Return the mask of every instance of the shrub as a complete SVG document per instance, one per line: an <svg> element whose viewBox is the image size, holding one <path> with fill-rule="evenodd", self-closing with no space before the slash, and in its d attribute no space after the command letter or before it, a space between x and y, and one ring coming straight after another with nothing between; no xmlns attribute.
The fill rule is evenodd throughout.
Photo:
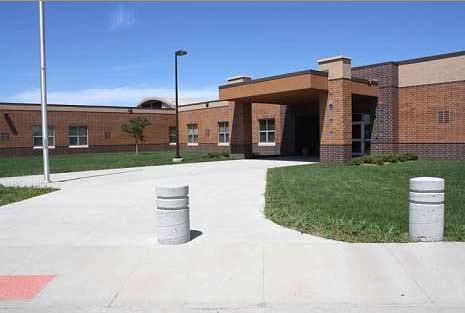
<svg viewBox="0 0 465 313"><path fill-rule="evenodd" d="M398 155L394 154L389 154L384 156L386 157L384 158L385 162L394 163L395 163L400 161L400 157Z"/></svg>
<svg viewBox="0 0 465 313"><path fill-rule="evenodd" d="M229 154L227 153L215 152L212 152L208 153L208 158L216 158L229 157Z"/></svg>
<svg viewBox="0 0 465 313"><path fill-rule="evenodd" d="M418 158L418 157L415 153L409 152L408 153L404 153L403 156L404 154L408 161L409 160L417 160Z"/></svg>
<svg viewBox="0 0 465 313"><path fill-rule="evenodd" d="M369 155L365 156L356 158L353 159L351 163L353 165L372 164L383 165L386 163L392 163L403 162L411 160L417 160L418 158L415 153L401 153L399 154L389 154Z"/></svg>
<svg viewBox="0 0 465 313"><path fill-rule="evenodd" d="M362 158L358 157L357 158L353 158L351 162L351 165L361 165L362 163Z"/></svg>

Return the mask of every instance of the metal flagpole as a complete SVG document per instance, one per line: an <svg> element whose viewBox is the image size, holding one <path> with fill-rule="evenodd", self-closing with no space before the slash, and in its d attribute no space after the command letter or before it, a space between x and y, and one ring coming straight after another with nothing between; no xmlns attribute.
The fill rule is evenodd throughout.
<svg viewBox="0 0 465 313"><path fill-rule="evenodd" d="M43 159L44 181L45 184L51 183L50 182L49 164L48 137L47 105L46 71L45 48L45 36L44 5L44 0L39 0L39 20L40 42L40 72L41 94L41 105L42 127L42 137Z"/></svg>

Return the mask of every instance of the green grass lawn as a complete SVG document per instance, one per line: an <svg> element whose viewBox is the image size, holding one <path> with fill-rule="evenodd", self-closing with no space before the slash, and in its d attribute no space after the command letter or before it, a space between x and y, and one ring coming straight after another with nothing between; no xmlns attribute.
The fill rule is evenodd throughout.
<svg viewBox="0 0 465 313"><path fill-rule="evenodd" d="M146 166L173 164L172 159L174 155L174 151L160 151L156 152L142 152L137 155L133 152L127 153L90 153L59 155L50 155L50 167L51 173L57 173L77 171L92 170ZM35 156L5 157L0 158L0 177L30 175L43 173L42 164L42 155ZM182 155L184 162L197 162L221 160L229 159L229 156L219 155L210 155L206 153L183 152Z"/></svg>
<svg viewBox="0 0 465 313"><path fill-rule="evenodd" d="M417 176L435 176L445 178L445 241L465 241L465 161L432 161L422 160L378 166L325 165L321 164L276 168L268 170L265 215L274 222L293 229L327 238L352 242L408 242L408 206L409 178Z"/></svg>
<svg viewBox="0 0 465 313"><path fill-rule="evenodd" d="M22 200L40 195L54 191L56 189L48 188L24 187L6 187L0 184L0 206L10 203L15 202Z"/></svg>

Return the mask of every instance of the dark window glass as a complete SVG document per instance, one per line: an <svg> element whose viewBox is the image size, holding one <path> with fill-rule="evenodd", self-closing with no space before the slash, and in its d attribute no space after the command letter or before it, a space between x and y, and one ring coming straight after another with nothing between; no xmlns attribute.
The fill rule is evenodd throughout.
<svg viewBox="0 0 465 313"><path fill-rule="evenodd" d="M218 135L219 135L218 139L219 143L229 143L229 122L219 122L218 125Z"/></svg>
<svg viewBox="0 0 465 313"><path fill-rule="evenodd" d="M88 131L87 126L70 126L69 129L69 145L72 146L87 146L88 144L88 136L87 138Z"/></svg>
<svg viewBox="0 0 465 313"><path fill-rule="evenodd" d="M353 115L352 113L352 121L362 121L362 114L358 113L354 113Z"/></svg>
<svg viewBox="0 0 465 313"><path fill-rule="evenodd" d="M1 132L3 133L0 133L0 143L3 143L9 141L9 133L5 132Z"/></svg>
<svg viewBox="0 0 465 313"><path fill-rule="evenodd" d="M176 143L176 127L169 127L169 143Z"/></svg>
<svg viewBox="0 0 465 313"><path fill-rule="evenodd" d="M361 125L359 124L353 124L352 127L352 138L355 139L360 139L361 137Z"/></svg>
<svg viewBox="0 0 465 313"><path fill-rule="evenodd" d="M42 129L41 125L34 125L33 124L32 129L33 147L42 147ZM49 126L48 129L48 145L49 147L53 147L55 145L54 141L55 137L55 130L53 126Z"/></svg>
<svg viewBox="0 0 465 313"><path fill-rule="evenodd" d="M263 120L259 120L259 139L260 143L274 143L275 141L275 120L273 119L265 119Z"/></svg>
<svg viewBox="0 0 465 313"><path fill-rule="evenodd" d="M441 123L449 123L450 119L450 112L448 111L439 111L438 114L438 122Z"/></svg>
<svg viewBox="0 0 465 313"><path fill-rule="evenodd" d="M266 141L271 143L275 141L275 133L273 132L269 132L268 135L268 141Z"/></svg>
<svg viewBox="0 0 465 313"><path fill-rule="evenodd" d="M78 144L78 142L77 137L70 137L69 140L69 144L73 146L79 145Z"/></svg>
<svg viewBox="0 0 465 313"><path fill-rule="evenodd" d="M361 142L352 142L352 153L361 153Z"/></svg>

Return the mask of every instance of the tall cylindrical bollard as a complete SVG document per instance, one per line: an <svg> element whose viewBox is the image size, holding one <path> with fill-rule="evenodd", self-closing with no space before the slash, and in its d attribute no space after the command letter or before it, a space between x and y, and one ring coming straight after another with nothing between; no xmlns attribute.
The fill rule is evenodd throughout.
<svg viewBox="0 0 465 313"><path fill-rule="evenodd" d="M180 244L188 242L190 238L189 199L188 197L189 189L188 185L165 185L163 186L157 186L156 191L157 197L156 220L156 231L158 242L161 244Z"/></svg>
<svg viewBox="0 0 465 313"><path fill-rule="evenodd" d="M439 241L443 239L444 227L444 179L433 177L418 177L410 179L409 210L409 232L410 238L416 241Z"/></svg>

